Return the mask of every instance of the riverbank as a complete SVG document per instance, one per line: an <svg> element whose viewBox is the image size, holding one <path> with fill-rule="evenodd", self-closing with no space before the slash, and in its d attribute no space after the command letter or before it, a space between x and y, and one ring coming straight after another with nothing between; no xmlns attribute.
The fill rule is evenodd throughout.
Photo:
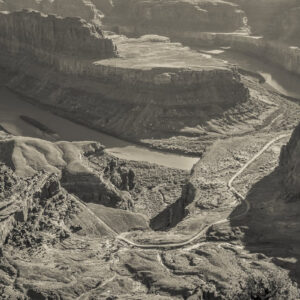
<svg viewBox="0 0 300 300"><path fill-rule="evenodd" d="M43 108L31 105L28 101L19 95L15 94L3 87L0 90L1 103L0 101L0 123L6 130L15 135L27 136L40 138L53 141L53 137L45 135L36 128L20 119L19 115L26 115L36 120L57 134L55 140L76 141L88 140L97 141L106 146L108 152L117 157L130 160L145 161L161 165L168 167L177 168L185 170L190 170L199 159L198 157L191 157L151 150L146 148L111 136L70 121L64 118L55 115Z"/></svg>

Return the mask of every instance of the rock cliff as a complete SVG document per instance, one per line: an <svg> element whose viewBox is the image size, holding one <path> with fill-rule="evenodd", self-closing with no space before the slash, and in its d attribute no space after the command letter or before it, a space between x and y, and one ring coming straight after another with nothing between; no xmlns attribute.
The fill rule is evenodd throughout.
<svg viewBox="0 0 300 300"><path fill-rule="evenodd" d="M149 1L127 0L114 0L113 3L114 6L112 11L106 15L104 23L113 25L114 24L118 27L120 31L136 34L147 34L152 33L176 37L180 37L185 32L213 31L220 32L229 32L241 29L245 26L245 16L242 10L235 4L228 2L216 0L204 1L189 1L175 0L159 1L155 0Z"/></svg>
<svg viewBox="0 0 300 300"><path fill-rule="evenodd" d="M1 47L7 51L16 55L22 55L34 56L36 60L45 57L45 60L52 60L61 55L69 55L74 57L95 58L101 59L115 56L115 51L114 46L111 40L104 38L102 31L95 26L90 24L85 21L78 18L68 18L64 19L56 17L53 15L44 15L38 12L30 11L22 11L13 13L2 12L0 18L0 39Z"/></svg>
<svg viewBox="0 0 300 300"><path fill-rule="evenodd" d="M248 20L248 25L250 26L252 34L257 35L261 35L269 39L276 40L281 39L287 41L292 41L299 40L299 18L296 17L299 16L299 1L295 0L255 0L251 1L243 0L233 0L230 2L234 2L240 6L244 11Z"/></svg>
<svg viewBox="0 0 300 300"><path fill-rule="evenodd" d="M295 74L300 75L300 48L296 46L291 46L287 44L283 41L275 40L270 40L260 36L239 35L223 34L211 34L207 33L206 35L203 35L203 42L209 41L210 43L214 43L220 46L229 46L232 50L239 51L243 53L257 57L262 60L268 61L268 62L279 66Z"/></svg>
<svg viewBox="0 0 300 300"><path fill-rule="evenodd" d="M46 14L55 14L59 16L66 17L80 17L88 21L99 25L101 22L102 13L94 6L93 2L86 0L26 0L22 1L16 0L3 0L0 4L0 10L15 11L26 9L32 9L40 11Z"/></svg>
<svg viewBox="0 0 300 300"><path fill-rule="evenodd" d="M168 139L182 134L188 138L198 135L203 135L206 130L216 131L207 123L212 119L223 120L225 111L235 119L238 114L248 119L246 106L256 106L255 113L259 113L266 108L256 101L246 104L250 99L248 90L241 81L240 75L235 68L230 67L224 62L210 58L178 43L171 43L168 39L156 36L145 36L138 39L129 39L122 36L110 35L111 39L104 38L101 31L94 26L76 18L61 19L51 15L45 16L35 12L22 11L13 13L0 13L0 42L1 46L0 65L8 70L15 72L7 84L13 90L30 97L32 101L36 101L51 107L64 116L98 129L128 139L140 142L147 138L146 144L153 144L152 138L166 138L166 141L154 147L197 154L202 153L203 149L198 149L196 153L192 147L187 149L186 144L179 140L174 148ZM118 48L118 58L116 54L114 43ZM31 36L32 26L36 34Z"/></svg>
<svg viewBox="0 0 300 300"><path fill-rule="evenodd" d="M287 145L283 147L281 154L280 161L280 168L282 172L284 183L289 199L300 200L300 123L294 131L290 140Z"/></svg>

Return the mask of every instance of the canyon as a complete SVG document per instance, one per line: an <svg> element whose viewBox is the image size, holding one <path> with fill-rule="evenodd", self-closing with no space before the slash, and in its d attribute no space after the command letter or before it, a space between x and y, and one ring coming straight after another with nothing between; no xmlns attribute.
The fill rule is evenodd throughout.
<svg viewBox="0 0 300 300"><path fill-rule="evenodd" d="M170 150L187 154L200 155L205 151L205 144L209 144L215 133L223 135L220 124L228 123L228 134L230 134L230 120L222 114L231 115L234 120L237 111L247 124L241 123L241 133L256 125L263 124L265 119L274 112L274 107L268 107L250 97L248 89L243 83L238 72L220 60L213 59L183 46L155 36L145 36L137 39L111 35L105 38L94 25L84 23L79 19L62 19L51 16L43 16L36 12L24 11L12 13L2 13L2 27L4 27L1 40L1 67L7 70L6 86L38 103L54 109L65 117L114 135L163 150ZM31 27L29 20L42 20L40 35L37 40L19 43L12 41L8 31L13 22L20 22L12 29L17 31L24 21ZM43 30L47 30L48 26L60 26L61 21L66 23L66 34L56 39L68 39L68 49L52 49L51 44L44 50L47 41L43 41ZM85 43L76 45L74 38L80 39L82 34L89 36L90 40L85 36ZM82 33L78 28L78 33L73 36L67 29L69 24L70 28L82 27ZM247 112L246 106L256 107L250 117ZM184 147L187 141L194 143L193 147ZM23 55L24 50L30 51L30 55ZM159 62L162 58L166 59L163 65ZM184 143L177 137L184 136ZM253 115L262 114L262 119ZM123 104L116 107L115 103ZM88 54L86 49L92 49Z"/></svg>
<svg viewBox="0 0 300 300"><path fill-rule="evenodd" d="M300 109L298 32L298 2L294 0L247 1L191 0L91 0L17 1L1 0L0 6L0 295L5 299L159 299L216 299L220 300L277 299L300 299L299 232L300 158Z"/></svg>

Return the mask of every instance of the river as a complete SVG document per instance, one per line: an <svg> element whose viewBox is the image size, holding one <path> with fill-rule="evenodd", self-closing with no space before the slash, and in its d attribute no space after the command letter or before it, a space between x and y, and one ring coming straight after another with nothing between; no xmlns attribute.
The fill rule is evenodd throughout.
<svg viewBox="0 0 300 300"><path fill-rule="evenodd" d="M108 152L119 158L138 161L145 161L168 167L186 170L190 170L198 160L197 158L151 150L145 147L139 146L86 127L75 123L55 115L50 112L39 108L21 99L20 96L10 91L4 87L0 87L0 123L6 130L15 135L35 137L50 140L58 140L77 141L84 140L99 141L106 147ZM261 74L265 78L266 83L281 93L294 98L300 98L300 78L280 68L245 55L225 49L197 49L201 52L226 61L231 64L235 64L244 69ZM43 124L59 135L56 138L41 131L39 129L20 119L21 115L29 116Z"/></svg>
<svg viewBox="0 0 300 300"><path fill-rule="evenodd" d="M9 132L15 135L27 136L32 137L55 141L55 140L76 141L98 141L106 147L108 152L119 158L138 161L145 161L161 165L167 167L176 168L184 170L190 170L199 158L167 153L151 150L145 147L139 146L111 136L78 124L53 114L45 110L39 108L21 99L21 97L4 87L0 87L0 125ZM33 118L58 134L55 136L46 134L37 128L24 121L19 117L23 115Z"/></svg>

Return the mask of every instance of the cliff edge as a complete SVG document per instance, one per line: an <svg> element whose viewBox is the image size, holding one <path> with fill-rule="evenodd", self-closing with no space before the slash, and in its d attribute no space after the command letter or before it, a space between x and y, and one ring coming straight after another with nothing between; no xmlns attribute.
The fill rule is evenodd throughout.
<svg viewBox="0 0 300 300"><path fill-rule="evenodd" d="M11 13L5 12L1 12L0 23L0 43L3 48L10 52L18 55L26 53L26 54L39 56L43 55L47 56L51 55L66 55L89 58L90 57L101 59L112 57L116 55L115 47L110 39L105 38L101 30L95 26L90 24L83 20L78 18L60 18L53 15L45 15L35 11L23 10L24 11Z"/></svg>
<svg viewBox="0 0 300 300"><path fill-rule="evenodd" d="M0 13L0 66L13 73L6 82L10 89L26 96L30 97L30 101L42 104L63 116L94 128L132 141L144 143L156 148L197 155L202 154L206 146L212 139L253 130L258 126L263 126L264 120L274 112L275 107L250 97L249 90L243 82L236 68L222 61L203 54L177 43L171 42L168 38L155 35L143 36L139 38L129 38L111 33L106 39L100 29L78 18L63 18L52 15L47 16L37 12L22 11L12 13L4 12ZM237 121L240 125L238 133L235 125ZM247 114L250 106L252 111L251 115Z"/></svg>
<svg viewBox="0 0 300 300"><path fill-rule="evenodd" d="M287 145L282 148L280 160L280 167L284 175L283 178L285 187L289 197L295 200L300 200L300 123L294 131L290 140Z"/></svg>

